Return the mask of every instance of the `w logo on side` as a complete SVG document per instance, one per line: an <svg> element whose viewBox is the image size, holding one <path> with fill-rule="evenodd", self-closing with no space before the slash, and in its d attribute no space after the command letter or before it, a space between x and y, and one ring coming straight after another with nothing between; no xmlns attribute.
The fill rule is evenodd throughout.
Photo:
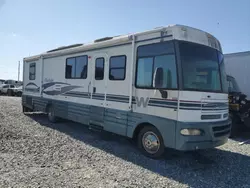
<svg viewBox="0 0 250 188"><path fill-rule="evenodd" d="M149 97L143 98L145 97L139 97L141 98L137 97L134 99L136 99L136 103L138 107L142 107L141 106L145 108L146 107L147 107L149 101Z"/></svg>

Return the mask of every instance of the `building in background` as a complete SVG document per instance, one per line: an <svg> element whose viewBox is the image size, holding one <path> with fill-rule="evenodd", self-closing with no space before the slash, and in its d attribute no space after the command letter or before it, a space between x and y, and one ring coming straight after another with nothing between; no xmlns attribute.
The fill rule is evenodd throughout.
<svg viewBox="0 0 250 188"><path fill-rule="evenodd" d="M250 99L250 51L245 51L247 52L239 52L235 53L225 54L225 61L226 71L228 75L233 76L236 80L242 92L248 96L248 99Z"/></svg>

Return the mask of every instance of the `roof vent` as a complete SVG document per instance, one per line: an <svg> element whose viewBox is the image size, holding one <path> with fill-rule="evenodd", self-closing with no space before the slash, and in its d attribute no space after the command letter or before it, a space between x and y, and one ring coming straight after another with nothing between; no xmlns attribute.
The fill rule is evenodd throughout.
<svg viewBox="0 0 250 188"><path fill-rule="evenodd" d="M94 40L95 44L97 42L100 42L113 39L113 37L106 37L102 38Z"/></svg>
<svg viewBox="0 0 250 188"><path fill-rule="evenodd" d="M76 47L84 45L82 44L72 44L74 45L64 46L54 49L47 51L48 52L53 52L62 50L67 49L68 49Z"/></svg>

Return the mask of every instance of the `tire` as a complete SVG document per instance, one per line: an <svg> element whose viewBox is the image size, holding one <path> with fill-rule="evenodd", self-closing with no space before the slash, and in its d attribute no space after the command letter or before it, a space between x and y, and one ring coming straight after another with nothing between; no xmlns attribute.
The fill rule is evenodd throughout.
<svg viewBox="0 0 250 188"><path fill-rule="evenodd" d="M164 142L162 137L160 133L155 127L148 125L141 129L138 135L137 141L138 147L142 153L148 157L156 159L156 158L160 158L163 154L165 150ZM155 146L151 145L155 142Z"/></svg>
<svg viewBox="0 0 250 188"><path fill-rule="evenodd" d="M17 92L17 96L20 97L22 96L22 92L18 91L20 92Z"/></svg>
<svg viewBox="0 0 250 188"><path fill-rule="evenodd" d="M8 91L7 89L7 95L9 96L13 96L13 91L9 89Z"/></svg>
<svg viewBox="0 0 250 188"><path fill-rule="evenodd" d="M56 123L57 121L57 117L55 115L54 109L53 105L49 105L48 108L48 112L47 110L48 114L48 120L53 123Z"/></svg>

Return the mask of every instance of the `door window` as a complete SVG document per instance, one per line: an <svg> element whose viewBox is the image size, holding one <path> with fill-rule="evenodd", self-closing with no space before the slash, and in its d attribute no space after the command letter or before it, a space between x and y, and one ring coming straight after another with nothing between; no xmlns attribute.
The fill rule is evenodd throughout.
<svg viewBox="0 0 250 188"><path fill-rule="evenodd" d="M98 80L103 80L104 78L104 62L105 62L104 58L97 58L95 64L95 79Z"/></svg>
<svg viewBox="0 0 250 188"><path fill-rule="evenodd" d="M29 80L35 80L36 78L36 63L31 63L29 69Z"/></svg>

